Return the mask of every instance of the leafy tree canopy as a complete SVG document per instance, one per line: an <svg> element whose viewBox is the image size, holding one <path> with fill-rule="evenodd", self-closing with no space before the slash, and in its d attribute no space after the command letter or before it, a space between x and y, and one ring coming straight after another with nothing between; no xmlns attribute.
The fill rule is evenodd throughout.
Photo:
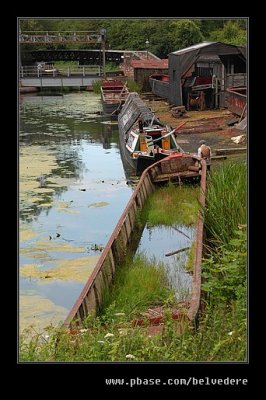
<svg viewBox="0 0 266 400"><path fill-rule="evenodd" d="M246 19L227 20L221 19L118 19L63 19L20 19L20 27L22 31L42 30L47 31L98 31L104 27L107 31L106 35L107 43L111 49L132 50L146 50L145 42L148 38L149 44L148 50L161 58L166 58L170 52L198 43L204 40L213 40L238 45L246 43ZM83 49L87 45L78 45Z"/></svg>
<svg viewBox="0 0 266 400"><path fill-rule="evenodd" d="M247 40L246 35L246 31L243 27L243 23L240 19L240 21L234 21L230 20L225 23L225 24L222 29L218 30L214 30L210 35L210 39L215 41L219 41L224 43L236 45L245 45Z"/></svg>

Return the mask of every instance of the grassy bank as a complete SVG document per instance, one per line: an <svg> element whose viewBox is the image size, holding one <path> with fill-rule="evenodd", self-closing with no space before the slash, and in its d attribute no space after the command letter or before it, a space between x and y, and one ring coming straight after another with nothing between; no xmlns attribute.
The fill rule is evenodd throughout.
<svg viewBox="0 0 266 400"><path fill-rule="evenodd" d="M123 320L123 315L116 315L116 321L108 324L108 329L104 328L99 318L95 319L88 330L84 329L77 335L70 335L64 331L47 330L46 339L36 336L29 344L21 344L21 361L47 361L51 362L62 361L71 362L84 361L149 361L153 362L162 361L170 361L174 362L185 361L195 362L200 361L245 361L245 339L242 333L245 329L245 324L240 321L236 309L229 314L226 306L222 305L205 316L196 334L194 334L188 329L181 335L177 335L176 326L173 320L169 318L165 323L163 332L155 336L147 335L147 328L137 327L133 328L131 324Z"/></svg>
<svg viewBox="0 0 266 400"><path fill-rule="evenodd" d="M246 171L246 166L244 162L239 162L235 163L229 162L221 165L212 171L211 175L208 181L208 186L205 213L205 227L209 243L213 244L216 246L228 244L238 226L246 223L246 184L247 180Z"/></svg>
<svg viewBox="0 0 266 400"><path fill-rule="evenodd" d="M208 257L203 261L202 272L204 280L202 289L206 302L206 313L210 315L213 320L216 316L218 333L224 317L226 322L225 326L228 326L228 321L235 321L228 333L228 337L221 338L216 345L217 351L226 346L234 338L238 339L238 344L235 348L236 360L245 360L247 347L246 327L247 317L247 254L246 209L246 183L247 179L246 164L242 162L234 163L230 162L222 165L211 173L208 182L206 201L206 207L204 212L206 233L208 241Z"/></svg>

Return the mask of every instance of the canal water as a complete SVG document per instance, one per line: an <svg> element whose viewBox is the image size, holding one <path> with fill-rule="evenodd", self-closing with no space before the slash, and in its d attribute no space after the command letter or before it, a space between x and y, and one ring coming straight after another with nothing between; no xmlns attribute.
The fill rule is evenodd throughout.
<svg viewBox="0 0 266 400"><path fill-rule="evenodd" d="M174 226L150 226L146 225L143 232L138 248L137 253L144 254L150 261L154 260L164 266L169 284L174 291L177 302L189 301L191 296L192 282L192 274L186 270L186 266L188 258L188 250L168 256L165 254L173 253L184 248L191 247L195 236L195 227L182 225Z"/></svg>
<svg viewBox="0 0 266 400"><path fill-rule="evenodd" d="M79 295L95 265L133 191L132 178L124 170L120 155L117 123L101 118L101 105L99 96L89 92L71 93L58 96L26 95L20 98L20 105L19 206L20 216L19 303L20 331L32 326L38 331L51 324L55 325L64 320ZM184 268L187 258L187 251L168 257L164 254L192 245L195 229L183 226L173 227L153 227L145 226L137 252L144 253L147 257L164 263L170 283L175 290L177 299L181 301L189 299L192 277Z"/></svg>
<svg viewBox="0 0 266 400"><path fill-rule="evenodd" d="M20 217L20 259L19 266L20 286L19 309L21 330L33 325L39 330L48 324L64 320L82 289L90 273L94 267L133 190L127 183L120 156L117 123L102 119L99 114L101 107L99 96L88 92L79 92L60 96L25 95L20 100L20 148L19 165Z"/></svg>

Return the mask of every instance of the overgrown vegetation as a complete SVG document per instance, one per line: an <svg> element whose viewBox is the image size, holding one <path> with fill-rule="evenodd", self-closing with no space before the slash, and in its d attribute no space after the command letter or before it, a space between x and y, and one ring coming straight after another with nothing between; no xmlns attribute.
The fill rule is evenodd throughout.
<svg viewBox="0 0 266 400"><path fill-rule="evenodd" d="M235 231L233 237L226 246L222 246L212 252L211 256L203 262L203 271L202 275L205 280L202 286L202 290L205 295L207 304L204 317L215 323L214 329L217 333L211 335L211 339L216 336L216 343L210 355L210 360L218 359L223 360L235 360L229 355L229 351L233 353L236 361L245 361L247 358L247 289L247 254L246 229L242 229ZM226 326L227 332L226 336L221 334Z"/></svg>
<svg viewBox="0 0 266 400"><path fill-rule="evenodd" d="M164 304L172 294L172 292L168 287L166 276L163 266L158 265L154 259L152 262L146 259L144 255L139 254L135 256L133 261L129 257L124 266L118 270L114 288L110 293L108 293L104 301L102 314L104 321L108 317L114 318L115 313L124 312L126 320L130 320L142 311L147 311L148 307Z"/></svg>
<svg viewBox="0 0 266 400"><path fill-rule="evenodd" d="M217 248L204 262L204 268L203 275L206 279L202 286L203 290L208 293L209 304L211 305L221 301L228 302L245 298L246 290L246 261L247 257L246 240L246 228L242 228L235 231L233 237L228 244Z"/></svg>
<svg viewBox="0 0 266 400"><path fill-rule="evenodd" d="M105 299L105 307L101 315L96 318L88 317L84 322L84 330L70 333L58 328L47 328L45 335L37 334L29 341L25 341L25 336L21 338L20 361L188 361L246 361L246 274L246 260L247 254L246 239L245 212L238 218L233 218L227 229L217 230L209 229L214 220L210 216L216 210L217 216L223 213L224 200L217 201L224 192L228 199L232 199L236 188L239 201L243 200L245 189L244 182L246 178L245 164L228 165L224 164L219 170L211 172L208 185L206 217L209 238L217 245L211 248L209 255L203 262L203 275L204 281L202 288L205 295L205 309L200 318L198 330L194 331L186 324L179 335L180 322L171 319L171 309L175 305L173 293L167 288L162 269L152 263L148 263L143 256L137 257L135 262L128 261L125 269L121 268L117 277L116 287L109 297ZM133 326L132 319L142 314L149 307L161 304L166 316L163 328L157 335L151 336L147 326ZM159 197L165 200L157 203L156 207L162 211L167 201L167 197L162 188ZM232 201L230 211L234 214L238 205L238 201ZM181 194L185 188L181 186L180 190ZM171 185L166 190L172 191ZM155 193L153 200L158 197ZM146 209L146 216L150 214ZM214 204L210 207L212 200Z"/></svg>
<svg viewBox="0 0 266 400"><path fill-rule="evenodd" d="M219 169L212 171L208 181L205 215L205 226L209 244L208 257L203 261L202 274L204 280L202 288L207 303L206 314L210 314L212 319L216 314L220 319L223 314L227 322L234 319L235 323L228 335L237 338L238 342L237 349L239 359L246 360L246 350L247 346L246 329L247 307L247 244L246 221L246 163L240 162L223 164ZM230 340L227 336L216 343L216 352L225 351Z"/></svg>
<svg viewBox="0 0 266 400"><path fill-rule="evenodd" d="M133 80L134 79L128 78L127 81L127 86L129 91L131 92L135 92L140 93L142 89L142 86Z"/></svg>
<svg viewBox="0 0 266 400"><path fill-rule="evenodd" d="M205 216L205 226L209 242L218 246L222 244L228 244L239 224L246 224L246 183L247 179L246 172L246 166L244 162L230 163L231 162L220 165L220 167L213 170L208 180L208 189L206 201Z"/></svg>
<svg viewBox="0 0 266 400"><path fill-rule="evenodd" d="M197 188L187 185L177 186L173 184L170 184L155 191L152 196L148 199L142 212L142 218L144 221L148 221L149 225L171 225L175 224L186 225L192 225L196 223L199 206L198 198L199 192Z"/></svg>
<svg viewBox="0 0 266 400"><path fill-rule="evenodd" d="M92 83L92 85L94 93L99 94L101 93L101 86L102 80L100 79L96 79L98 80L94 80Z"/></svg>

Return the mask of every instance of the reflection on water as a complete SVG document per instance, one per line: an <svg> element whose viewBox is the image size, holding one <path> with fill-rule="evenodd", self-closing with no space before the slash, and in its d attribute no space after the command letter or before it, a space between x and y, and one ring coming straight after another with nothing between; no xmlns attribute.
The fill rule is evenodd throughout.
<svg viewBox="0 0 266 400"><path fill-rule="evenodd" d="M129 199L133 189L126 184L133 180L123 168L118 145L118 129L116 123L102 119L97 113L101 108L99 96L84 92L57 97L53 96L24 96L21 101L20 136L19 184L20 194L20 325L22 329L32 324L40 329L47 325L64 319L77 298L96 263L108 239ZM194 235L193 228L179 227L189 238L179 233L173 227L145 227L138 250L150 258L154 257L164 263L169 281L175 290L177 299L183 300L189 297L192 277L183 268L186 262L187 252L168 257L165 254L190 245Z"/></svg>
<svg viewBox="0 0 266 400"><path fill-rule="evenodd" d="M21 297L20 310L21 327L27 325L26 321L37 321L41 327L43 321L47 322L45 310L40 311L38 307L49 303L49 315L53 317L53 321L62 319L62 315L66 315L76 299L92 269L96 262L132 192L127 184L119 152L117 124L102 119L98 113L101 109L99 96L85 91L61 96L43 96L29 95L21 97L19 178L20 200L20 271L20 293ZM35 315L34 319L28 317L29 311ZM54 314L50 306L54 304ZM72 268L76 263L75 274Z"/></svg>
<svg viewBox="0 0 266 400"><path fill-rule="evenodd" d="M173 227L164 226L154 227L145 226L137 252L145 254L147 258L151 259L155 257L157 262L163 263L170 286L174 289L177 301L185 301L190 299L192 280L192 275L187 272L185 268L188 257L188 252L186 251L167 257L166 254L191 246L194 239L195 229L194 227L182 226L177 226L178 231Z"/></svg>

